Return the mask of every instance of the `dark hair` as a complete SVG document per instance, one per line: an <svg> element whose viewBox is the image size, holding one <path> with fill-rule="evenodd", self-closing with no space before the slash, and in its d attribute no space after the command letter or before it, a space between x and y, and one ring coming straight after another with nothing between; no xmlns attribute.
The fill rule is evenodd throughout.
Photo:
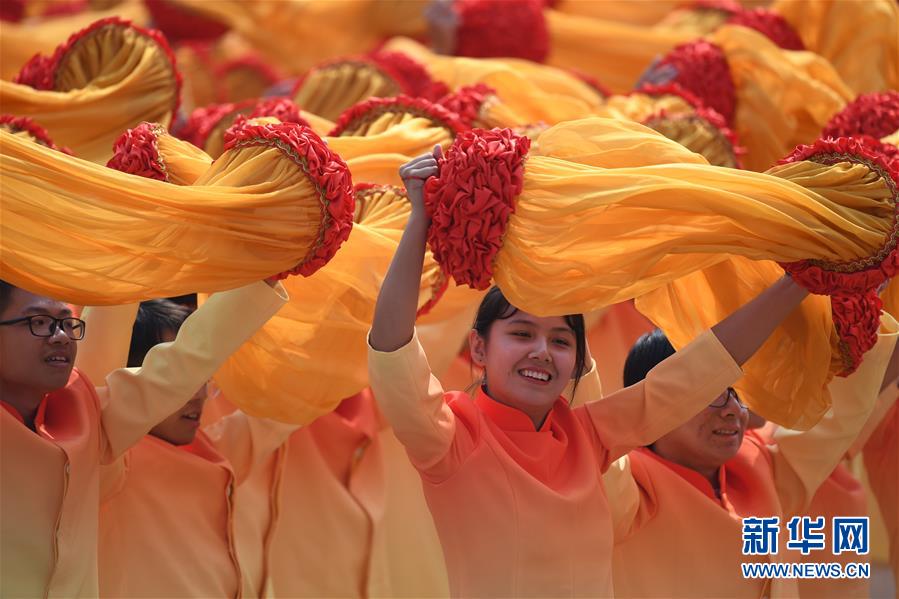
<svg viewBox="0 0 899 599"><path fill-rule="evenodd" d="M487 293L482 300L475 318L473 328L482 338L487 339L491 328L495 321L508 319L520 311L507 300L498 287L494 286ZM572 396L577 387L581 378L585 373L586 361L586 341L585 322L582 314L564 315L565 322L574 332L576 341L575 346L576 351L575 358L575 374Z"/></svg>
<svg viewBox="0 0 899 599"><path fill-rule="evenodd" d="M641 336L630 349L624 365L623 382L627 387L643 380L651 369L661 362L674 354L675 350L663 332L659 328Z"/></svg>
<svg viewBox="0 0 899 599"><path fill-rule="evenodd" d="M4 312L10 304L13 292L17 289L17 287L1 279L0 280L0 315Z"/></svg>
<svg viewBox="0 0 899 599"><path fill-rule="evenodd" d="M167 298L167 299L179 305L186 307L192 312L196 310L198 306L198 299L196 293L181 295Z"/></svg>
<svg viewBox="0 0 899 599"><path fill-rule="evenodd" d="M176 334L192 310L166 299L153 299L140 304L133 328L127 366L132 367L141 366L147 353L156 345L163 342L164 335L168 332Z"/></svg>

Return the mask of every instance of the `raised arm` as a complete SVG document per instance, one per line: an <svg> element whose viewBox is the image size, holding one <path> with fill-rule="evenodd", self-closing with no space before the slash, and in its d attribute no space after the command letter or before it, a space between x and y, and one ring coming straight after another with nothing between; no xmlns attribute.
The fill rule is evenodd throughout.
<svg viewBox="0 0 899 599"><path fill-rule="evenodd" d="M710 403L743 375L739 366L751 357L777 327L808 294L785 275L763 292L684 348L652 369L644 380L585 407L603 448L608 452L605 461L606 465L636 447L650 444L686 421Z"/></svg>
<svg viewBox="0 0 899 599"><path fill-rule="evenodd" d="M420 285L426 246L426 235L430 223L424 207L423 190L425 181L438 173L437 159L441 156L440 146L436 146L433 153L417 157L401 168L400 175L405 185L412 210L400 242L382 285L377 301L369 342L373 349L384 352L394 351L404 346L412 339L416 316Z"/></svg>
<svg viewBox="0 0 899 599"><path fill-rule="evenodd" d="M214 294L193 314L186 320L174 341L154 346L147 355L141 368L124 368L113 371L106 378L106 386L97 388L102 408L102 437L104 441L102 460L107 464L133 445L155 425L182 406L200 386L209 380L223 362L244 342L284 305L288 297L280 285L272 287L262 281L233 290Z"/></svg>

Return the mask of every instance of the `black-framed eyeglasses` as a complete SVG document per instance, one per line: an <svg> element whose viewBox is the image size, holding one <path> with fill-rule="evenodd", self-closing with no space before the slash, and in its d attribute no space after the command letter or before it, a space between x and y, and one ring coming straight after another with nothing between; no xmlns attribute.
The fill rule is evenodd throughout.
<svg viewBox="0 0 899 599"><path fill-rule="evenodd" d="M79 340L83 339L85 332L86 324L83 320L73 317L57 318L47 315L33 315L29 316L0 322L2 326L17 324L23 322L28 322L31 334L38 337L52 337L58 330L62 330L67 337L73 340Z"/></svg>
<svg viewBox="0 0 899 599"><path fill-rule="evenodd" d="M720 395L716 400L709 404L709 407L714 408L724 408L730 399L733 399L739 408L743 409L747 409L740 399L738 394L733 388L729 387L726 392Z"/></svg>

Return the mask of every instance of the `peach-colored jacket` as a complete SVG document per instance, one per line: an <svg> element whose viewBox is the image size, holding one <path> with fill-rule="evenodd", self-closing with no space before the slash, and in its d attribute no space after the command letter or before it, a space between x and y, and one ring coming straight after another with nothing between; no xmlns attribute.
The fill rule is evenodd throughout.
<svg viewBox="0 0 899 599"><path fill-rule="evenodd" d="M899 589L899 404L895 404L871 436L863 450L864 462L872 492L880 508L887 531L889 546L889 557L896 589ZM890 390L895 395L894 388Z"/></svg>
<svg viewBox="0 0 899 599"><path fill-rule="evenodd" d="M76 368L66 388L47 395L44 424L34 433L6 410L0 410L0 595L7 597L67 597L96 596L98 592L97 549L100 462L110 463L143 437L150 428L180 407L232 352L282 306L286 299L261 282L215 295L185 323L175 342L158 346L149 352L142 369L119 369L107 376L104 386L95 388Z"/></svg>
<svg viewBox="0 0 899 599"><path fill-rule="evenodd" d="M599 474L614 460L635 447L653 440L699 411L742 374L739 368L711 331L707 332L679 353L655 368L645 381L595 402L570 410L566 401L557 401L541 429L536 432L529 418L519 411L495 402L482 393L473 399L459 392L445 393L431 373L417 337L395 352L368 351L371 387L382 410L421 476L425 493L444 550L451 591L454 596L611 596L612 521Z"/></svg>

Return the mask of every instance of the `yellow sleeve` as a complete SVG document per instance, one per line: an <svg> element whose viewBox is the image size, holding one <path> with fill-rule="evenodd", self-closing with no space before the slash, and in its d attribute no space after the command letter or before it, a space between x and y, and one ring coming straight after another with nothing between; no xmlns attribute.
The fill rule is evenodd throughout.
<svg viewBox="0 0 899 599"><path fill-rule="evenodd" d="M595 401L603 396L601 380L595 359L591 359L590 370L582 376L575 389L573 379L563 392L562 396L568 399L572 407L582 405L588 402Z"/></svg>
<svg viewBox="0 0 899 599"><path fill-rule="evenodd" d="M370 385L378 405L390 424L397 438L405 447L410 457L418 468L425 470L441 461L447 454L452 444L456 428L456 417L444 400L444 391L439 381L432 373L427 358L415 332L409 343L393 352L376 351L369 343L368 358Z"/></svg>
<svg viewBox="0 0 899 599"><path fill-rule="evenodd" d="M856 439L874 407L880 392L883 378L899 334L899 325L888 313L881 316L881 328L876 346L867 353L860 367L850 377L834 378L828 386L832 399L832 407L817 425L803 432L780 428L774 435L774 445L771 452L777 489L785 515L794 515L803 512L819 487L831 473ZM885 391L895 393L894 388Z"/></svg>
<svg viewBox="0 0 899 599"><path fill-rule="evenodd" d="M148 353L141 368L126 368L115 370L106 377L106 386L97 388L102 408L101 426L104 445L101 455L103 463L110 462L134 444L155 425L183 405L203 383L209 380L220 365L245 341L287 302L287 296L280 284L274 289L261 281L237 289L212 295L207 302L187 319L173 342L157 345Z"/></svg>
<svg viewBox="0 0 899 599"><path fill-rule="evenodd" d="M230 462L235 476L235 484L239 485L252 473L253 469L264 463L269 456L288 440L291 434L299 429L300 425L283 423L268 419L254 417L237 410L203 429L218 451Z"/></svg>
<svg viewBox="0 0 899 599"><path fill-rule="evenodd" d="M589 416L600 441L608 453L605 460L605 467L634 448L650 444L697 413L742 376L742 371L712 331L706 331L691 343L654 367L643 381L614 393L598 401L586 404L584 408Z"/></svg>
<svg viewBox="0 0 899 599"><path fill-rule="evenodd" d="M134 323L140 303L133 303L119 306L85 307L81 316L86 324L84 339L79 342L75 366L95 384L105 380L106 376L117 369L126 367Z"/></svg>

